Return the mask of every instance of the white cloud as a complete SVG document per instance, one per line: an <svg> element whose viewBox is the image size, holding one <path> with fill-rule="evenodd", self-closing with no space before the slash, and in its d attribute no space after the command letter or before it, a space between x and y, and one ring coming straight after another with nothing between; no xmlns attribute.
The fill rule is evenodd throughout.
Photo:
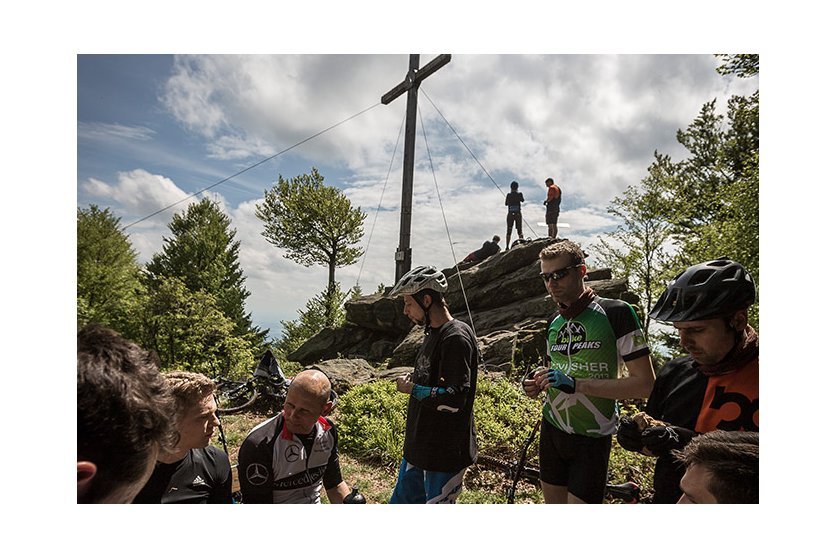
<svg viewBox="0 0 835 557"><path fill-rule="evenodd" d="M553 177L564 191L561 221L571 225L560 233L587 246L618 223L604 209L614 196L642 180L656 150L676 157L682 155L674 134L692 121L704 103L716 97L719 111L731 94L751 94L759 82L718 76L713 56L453 55L453 60L420 86L411 236L412 263L449 267L496 233L504 240L506 229L504 198L510 180L517 180L527 200L523 208L525 236L547 236L547 229L536 224L544 219L545 177ZM230 164L229 174L258 157L269 157L374 104L405 75L408 56L323 55L227 56L178 56L160 97L161 104L183 126L205 143L204 155ZM293 149L280 162L284 176L293 165L327 167L326 184L340 187L353 203L369 213L361 246L368 251L363 261L336 271L344 289L359 281L365 293L394 281L394 253L399 243L403 137L397 139L405 109L405 95L387 106L379 106ZM253 183L242 189L229 182L213 191L235 197L237 206L224 205L241 240L240 258L251 293L247 306L256 322L271 323L294 318L307 300L325 288L326 268L305 268L289 260L261 236L262 225L253 212L263 190ZM141 217L188 196L169 178L143 170L119 173L115 186L91 177L82 184L88 195L113 198L130 214ZM159 249L165 230L162 224L141 223L131 235L143 255ZM427 156L426 140L431 150L431 166ZM435 55L422 55L423 65Z"/></svg>
<svg viewBox="0 0 835 557"><path fill-rule="evenodd" d="M146 141L151 139L156 135L154 131L144 126L128 126L116 123L88 122L78 122L77 128L78 140L107 141L119 140L140 141Z"/></svg>
<svg viewBox="0 0 835 557"><path fill-rule="evenodd" d="M143 169L136 169L118 173L116 185L110 185L100 180L92 178L87 180L81 187L90 195L109 198L118 203L128 215L145 216L165 207L182 201L189 196L170 179L160 175L153 174Z"/></svg>

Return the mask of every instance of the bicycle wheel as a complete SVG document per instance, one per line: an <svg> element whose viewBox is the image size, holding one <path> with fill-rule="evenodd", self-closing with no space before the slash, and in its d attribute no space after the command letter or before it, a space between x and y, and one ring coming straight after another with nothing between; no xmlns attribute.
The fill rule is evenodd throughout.
<svg viewBox="0 0 835 557"><path fill-rule="evenodd" d="M517 464L488 455L483 454L479 454L476 464L494 470L504 473L509 478L513 478L517 470ZM525 465L522 470L521 478L535 485L539 485L539 469L530 465Z"/></svg>
<svg viewBox="0 0 835 557"><path fill-rule="evenodd" d="M218 385L216 393L218 409L218 413L225 414L239 412L253 405L258 397L258 392L254 384L250 381L245 382L221 381Z"/></svg>

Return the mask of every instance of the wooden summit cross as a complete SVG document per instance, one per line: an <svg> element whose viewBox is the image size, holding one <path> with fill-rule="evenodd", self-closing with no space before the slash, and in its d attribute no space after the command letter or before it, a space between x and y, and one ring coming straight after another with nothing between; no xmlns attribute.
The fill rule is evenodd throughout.
<svg viewBox="0 0 835 557"><path fill-rule="evenodd" d="M419 54L410 54L409 69L403 82L393 88L381 98L382 104L388 104L407 91L407 113L404 155L401 208L400 243L395 254L396 271L395 284L411 267L411 257L410 236L413 181L417 102L417 93L420 83L451 60L451 54L439 55L419 70Z"/></svg>

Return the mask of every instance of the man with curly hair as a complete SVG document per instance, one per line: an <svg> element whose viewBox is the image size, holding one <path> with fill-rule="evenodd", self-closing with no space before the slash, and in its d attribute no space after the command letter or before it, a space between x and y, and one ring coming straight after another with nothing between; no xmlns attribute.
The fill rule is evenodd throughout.
<svg viewBox="0 0 835 557"><path fill-rule="evenodd" d="M165 374L165 378L176 401L177 406L176 419L179 441L172 451L160 454L152 476L135 499L133 503L232 503L231 489L232 479L230 462L225 452L209 443L220 423L216 414L217 406L214 398L215 384L210 378L198 373L176 371Z"/></svg>

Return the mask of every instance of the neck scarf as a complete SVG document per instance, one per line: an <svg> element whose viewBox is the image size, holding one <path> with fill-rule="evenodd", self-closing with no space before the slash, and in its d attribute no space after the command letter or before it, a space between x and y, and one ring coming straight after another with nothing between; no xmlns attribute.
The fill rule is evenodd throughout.
<svg viewBox="0 0 835 557"><path fill-rule="evenodd" d="M758 334L749 324L741 334L741 338L737 343L730 353L719 363L712 365L706 365L696 364L696 368L703 374L709 376L724 375L735 371L751 361L758 358L759 353L758 346Z"/></svg>
<svg viewBox="0 0 835 557"><path fill-rule="evenodd" d="M594 292L590 287L586 287L578 299L569 305L566 306L559 303L559 312L561 316L567 320L573 319L575 317L585 310L591 302L595 296Z"/></svg>

